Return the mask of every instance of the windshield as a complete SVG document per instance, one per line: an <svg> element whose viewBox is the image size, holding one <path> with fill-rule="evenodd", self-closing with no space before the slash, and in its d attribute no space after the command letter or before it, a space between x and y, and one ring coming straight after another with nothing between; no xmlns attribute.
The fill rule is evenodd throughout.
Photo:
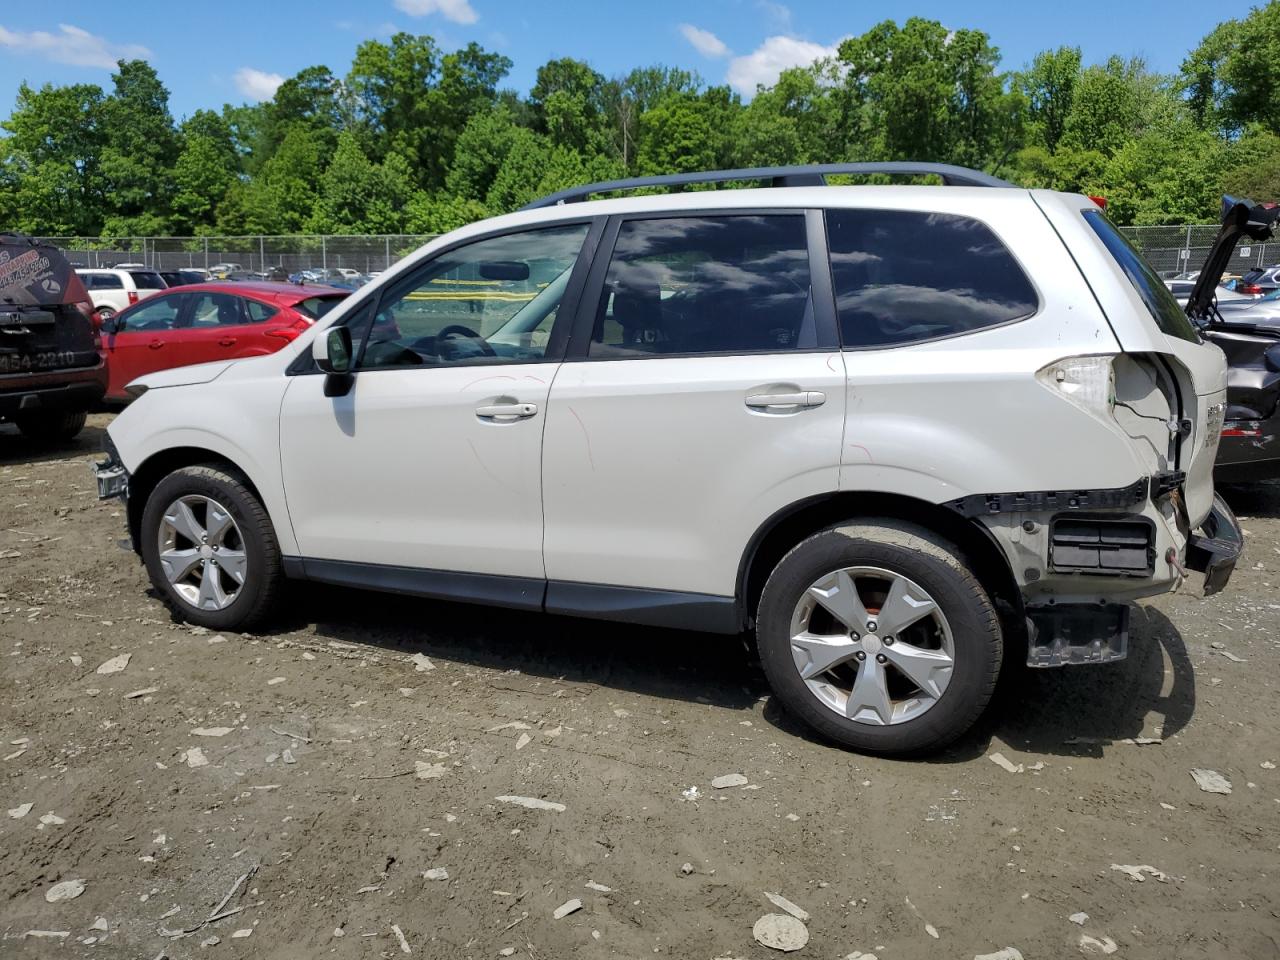
<svg viewBox="0 0 1280 960"><path fill-rule="evenodd" d="M1173 295L1139 253L1100 210L1084 211L1084 217L1125 273L1161 331L1168 335L1192 342L1200 342L1196 329L1177 302Z"/></svg>

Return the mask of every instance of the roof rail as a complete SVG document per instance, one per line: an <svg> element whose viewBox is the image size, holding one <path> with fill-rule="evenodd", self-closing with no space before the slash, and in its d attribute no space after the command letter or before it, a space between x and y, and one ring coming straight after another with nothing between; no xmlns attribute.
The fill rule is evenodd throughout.
<svg viewBox="0 0 1280 960"><path fill-rule="evenodd" d="M744 180L768 180L773 187L825 185L827 175L870 175L939 176L947 186L1012 187L1012 184L984 172L948 164L925 162L854 162L845 163L749 168L645 177L593 183L560 191L534 201L521 208L527 210L586 200L593 194L658 187L679 187L692 184L715 183Z"/></svg>

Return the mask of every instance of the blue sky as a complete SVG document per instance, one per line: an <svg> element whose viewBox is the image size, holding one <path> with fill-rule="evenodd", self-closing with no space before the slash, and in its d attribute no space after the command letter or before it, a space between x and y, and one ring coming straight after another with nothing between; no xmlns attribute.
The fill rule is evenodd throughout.
<svg viewBox="0 0 1280 960"><path fill-rule="evenodd" d="M146 1L63 0L0 6L0 118L9 115L21 80L32 84L90 82L107 86L115 58L140 56L149 59L170 91L174 115L269 97L280 80L309 65L324 64L342 75L359 41L400 30L431 34L448 50L473 40L515 61L506 85L527 92L539 64L561 55L585 59L606 76L658 62L696 70L711 83L729 82L748 96L757 81L769 82L781 68L825 54L844 36L861 33L879 21L916 15L986 31L1001 51L1005 70L1023 66L1040 49L1066 44L1081 46L1087 63L1115 54L1143 56L1154 70L1175 71L1185 55L1219 20L1244 16L1253 5L1245 0L1159 0L1076 0L1051 4L915 0L911 2L837 3L825 0L705 0L701 3L671 0L535 0L312 0L306 3L232 0L196 5Z"/></svg>

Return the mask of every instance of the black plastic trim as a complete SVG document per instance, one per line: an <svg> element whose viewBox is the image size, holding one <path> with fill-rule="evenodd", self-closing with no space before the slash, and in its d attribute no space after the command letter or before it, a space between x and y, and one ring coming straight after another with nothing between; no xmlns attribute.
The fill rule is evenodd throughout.
<svg viewBox="0 0 1280 960"><path fill-rule="evenodd" d="M1199 529L1202 533L1193 533L1189 539L1186 552L1186 567L1205 574L1204 595L1208 596L1221 591L1226 585L1243 550L1244 544L1244 534L1234 514L1220 496L1215 494L1210 513Z"/></svg>
<svg viewBox="0 0 1280 960"><path fill-rule="evenodd" d="M661 187L679 187L688 185L753 180L768 180L773 187L824 185L827 175L862 175L939 176L947 186L1010 187L1014 185L984 172L949 164L925 162L901 161L897 162L858 162L749 168L676 174L598 182L565 189L531 202L521 209L530 210L586 200L593 194Z"/></svg>
<svg viewBox="0 0 1280 960"><path fill-rule="evenodd" d="M282 558L283 573L291 578L436 599L479 603L518 609L679 629L736 635L747 627L741 605L735 597L508 576L500 576L290 556Z"/></svg>
<svg viewBox="0 0 1280 960"><path fill-rule="evenodd" d="M740 633L746 626L738 600L732 597L552 580L547 585L545 609L548 613L585 617L671 628L728 634Z"/></svg>
<svg viewBox="0 0 1280 960"><path fill-rule="evenodd" d="M1049 568L1056 573L1071 573L1090 576L1149 578L1155 572L1155 557L1156 527L1152 518L1131 514L1124 515L1085 513L1072 513L1051 518L1049 528ZM1141 568L1128 568L1117 566L1108 566L1101 562L1095 567L1073 564L1063 560L1057 555L1060 544L1057 539L1061 532L1059 525L1063 522L1070 523L1098 524L1100 528L1123 525L1143 527L1147 539L1142 550L1146 565Z"/></svg>
<svg viewBox="0 0 1280 960"><path fill-rule="evenodd" d="M482 603L535 611L542 609L546 583L541 579L422 569L409 567L309 558L296 558L307 580L430 598ZM287 575L297 575L286 570Z"/></svg>
<svg viewBox="0 0 1280 960"><path fill-rule="evenodd" d="M1106 509L1126 509L1146 502L1149 495L1149 478L1144 477L1125 487L1051 491L1035 491L1008 493L976 494L949 501L942 505L968 518L1007 513L1054 511L1078 511Z"/></svg>

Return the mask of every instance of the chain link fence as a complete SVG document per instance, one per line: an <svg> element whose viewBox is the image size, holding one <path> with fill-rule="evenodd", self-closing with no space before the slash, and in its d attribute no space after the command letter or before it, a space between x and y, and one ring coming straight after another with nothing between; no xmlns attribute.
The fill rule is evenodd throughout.
<svg viewBox="0 0 1280 960"><path fill-rule="evenodd" d="M1215 223L1177 226L1141 226L1121 228L1121 232L1137 247L1155 270L1166 277L1200 269L1220 228ZM1227 274L1241 275L1256 267L1270 266L1280 260L1280 243L1251 243L1246 241L1238 245L1226 269Z"/></svg>
<svg viewBox="0 0 1280 960"><path fill-rule="evenodd" d="M285 236L131 237L114 238L50 237L40 238L61 248L73 265L84 267L110 267L124 263L137 263L158 269L209 268L221 266L253 273L264 273L278 266L291 273L307 269L351 269L364 275L380 272L432 239L435 235L373 235L351 236L290 235Z"/></svg>
<svg viewBox="0 0 1280 960"><path fill-rule="evenodd" d="M378 273L432 239L434 235L389 235L327 236L292 235L286 236L133 237L121 238L43 237L64 250L72 264L87 267L108 267L122 263L140 263L160 269L201 268L230 265L235 269L262 274L278 266L291 273L305 269L350 268L362 274ZM1160 274L1166 276L1199 269L1219 228L1211 224L1198 225L1125 227L1121 229ZM1253 243L1238 246L1226 272L1237 274L1280 261L1280 243Z"/></svg>

